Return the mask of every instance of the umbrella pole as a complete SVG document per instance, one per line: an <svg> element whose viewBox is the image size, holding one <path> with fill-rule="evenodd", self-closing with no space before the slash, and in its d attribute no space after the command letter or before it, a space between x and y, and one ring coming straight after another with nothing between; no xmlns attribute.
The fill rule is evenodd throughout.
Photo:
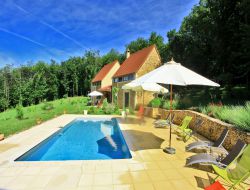
<svg viewBox="0 0 250 190"><path fill-rule="evenodd" d="M172 118L172 83L170 86L170 129L169 144L169 148L171 148L171 140L172 134L171 136L172 130L172 122L171 124Z"/></svg>
<svg viewBox="0 0 250 190"><path fill-rule="evenodd" d="M143 108L144 106L144 89L142 93L143 93Z"/></svg>
<svg viewBox="0 0 250 190"><path fill-rule="evenodd" d="M163 151L169 154L175 154L176 150L173 148L171 146L172 130L172 83L170 86L170 122L169 120L170 127L169 142L169 147L166 147Z"/></svg>

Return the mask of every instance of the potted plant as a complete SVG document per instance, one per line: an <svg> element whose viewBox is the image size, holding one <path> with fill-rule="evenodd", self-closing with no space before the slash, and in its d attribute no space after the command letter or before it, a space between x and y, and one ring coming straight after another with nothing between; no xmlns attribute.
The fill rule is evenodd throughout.
<svg viewBox="0 0 250 190"><path fill-rule="evenodd" d="M42 123L42 119L41 118L37 118L36 120L36 124L38 124L38 125Z"/></svg>
<svg viewBox="0 0 250 190"><path fill-rule="evenodd" d="M88 114L88 110L87 107L84 107L84 111L83 109L84 115L86 115Z"/></svg>
<svg viewBox="0 0 250 190"><path fill-rule="evenodd" d="M3 140L4 140L4 134L0 134L0 141Z"/></svg>
<svg viewBox="0 0 250 190"><path fill-rule="evenodd" d="M126 108L124 106L123 109L121 112L122 117L125 118L126 116Z"/></svg>

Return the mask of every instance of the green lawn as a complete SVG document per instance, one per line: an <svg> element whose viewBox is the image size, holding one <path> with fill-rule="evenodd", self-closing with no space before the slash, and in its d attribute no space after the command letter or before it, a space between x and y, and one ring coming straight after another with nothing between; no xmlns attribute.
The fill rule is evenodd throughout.
<svg viewBox="0 0 250 190"><path fill-rule="evenodd" d="M6 137L8 136L19 132L30 128L35 125L36 125L36 120L40 118L41 118L42 121L45 121L55 117L61 115L66 111L66 113L75 114L82 114L84 109L85 106L86 108L87 98L85 97L74 97L72 98L62 99L51 102L49 103L52 103L54 108L50 110L45 110L43 109L44 103L23 108L24 115L24 119L20 119L22 120L16 118L17 114L17 113L16 109L11 109L4 112L0 113L0 134L3 133Z"/></svg>

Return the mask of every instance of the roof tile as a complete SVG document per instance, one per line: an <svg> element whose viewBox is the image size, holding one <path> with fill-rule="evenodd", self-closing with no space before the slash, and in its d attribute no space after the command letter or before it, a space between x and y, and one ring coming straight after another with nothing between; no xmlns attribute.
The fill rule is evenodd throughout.
<svg viewBox="0 0 250 190"><path fill-rule="evenodd" d="M118 61L119 64L118 60L116 60L111 63L107 64L97 73L92 81L93 82L97 82L103 80L104 78L112 68Z"/></svg>
<svg viewBox="0 0 250 190"><path fill-rule="evenodd" d="M155 45L151 45L151 46L144 48L130 55L130 57L128 58L122 63L120 67L114 75L113 77L117 77L126 75L134 73L136 73L144 63L151 52L156 46Z"/></svg>

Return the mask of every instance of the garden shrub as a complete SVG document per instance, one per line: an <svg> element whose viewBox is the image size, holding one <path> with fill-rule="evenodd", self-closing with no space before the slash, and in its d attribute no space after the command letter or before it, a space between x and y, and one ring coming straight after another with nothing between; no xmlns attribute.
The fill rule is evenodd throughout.
<svg viewBox="0 0 250 190"><path fill-rule="evenodd" d="M95 107L94 109L94 113L92 114L99 115L103 114L103 110L101 108Z"/></svg>
<svg viewBox="0 0 250 190"><path fill-rule="evenodd" d="M17 115L16 113L16 118L21 119L25 118L24 117L23 107L21 105L17 105L16 107L16 111Z"/></svg>
<svg viewBox="0 0 250 190"><path fill-rule="evenodd" d="M64 103L63 99L60 99L60 104L62 105Z"/></svg>
<svg viewBox="0 0 250 190"><path fill-rule="evenodd" d="M93 114L94 112L94 108L95 107L91 106L88 108L88 112L89 114Z"/></svg>
<svg viewBox="0 0 250 190"><path fill-rule="evenodd" d="M208 115L209 111L208 113L208 110L206 106L200 106L202 105L198 106L197 111L202 113L206 115Z"/></svg>
<svg viewBox="0 0 250 190"><path fill-rule="evenodd" d="M72 105L77 104L77 101L75 100L71 100L70 103Z"/></svg>
<svg viewBox="0 0 250 190"><path fill-rule="evenodd" d="M213 117L229 123L232 124L238 128L246 131L250 131L250 102L246 102L245 106L223 106L213 105L209 105L206 107L199 106L199 111L203 113Z"/></svg>
<svg viewBox="0 0 250 190"><path fill-rule="evenodd" d="M115 106L111 104L107 104L106 108L104 109L103 110L105 114L114 114L115 110Z"/></svg>
<svg viewBox="0 0 250 190"><path fill-rule="evenodd" d="M80 99L81 101L80 102L84 104L82 105L87 105L87 104L89 100L89 98L84 98Z"/></svg>
<svg viewBox="0 0 250 190"><path fill-rule="evenodd" d="M97 107L91 106L88 108L88 113L90 114L99 115L104 113L102 109Z"/></svg>
<svg viewBox="0 0 250 190"><path fill-rule="evenodd" d="M130 107L129 108L129 114L134 115L135 113L134 109Z"/></svg>
<svg viewBox="0 0 250 190"><path fill-rule="evenodd" d="M46 111L51 110L54 108L54 107L52 103L47 102L46 101L42 107L42 110L48 110Z"/></svg>
<svg viewBox="0 0 250 190"><path fill-rule="evenodd" d="M169 111L170 107L170 100L167 100L163 102L162 107L164 109L168 109ZM180 105L179 107L179 101L177 100L173 100L172 103L172 109L179 109Z"/></svg>
<svg viewBox="0 0 250 190"><path fill-rule="evenodd" d="M106 97L103 101L103 102L102 106L103 110L106 110L106 106L107 107L109 103L108 102Z"/></svg>
<svg viewBox="0 0 250 190"><path fill-rule="evenodd" d="M121 114L121 112L118 106L119 105L115 105L115 107L114 114L119 115Z"/></svg>
<svg viewBox="0 0 250 190"><path fill-rule="evenodd" d="M107 115L114 114L120 114L120 112L119 108L117 104L112 104L108 103L107 99L105 98L103 101L102 109L104 114L109 114Z"/></svg>
<svg viewBox="0 0 250 190"><path fill-rule="evenodd" d="M159 108L161 105L161 99L159 98L155 98L149 102L149 106L155 108Z"/></svg>

